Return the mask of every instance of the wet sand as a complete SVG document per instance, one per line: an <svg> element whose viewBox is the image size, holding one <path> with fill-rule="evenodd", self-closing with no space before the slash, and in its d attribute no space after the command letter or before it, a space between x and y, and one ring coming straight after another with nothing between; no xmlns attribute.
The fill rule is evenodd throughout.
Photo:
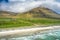
<svg viewBox="0 0 60 40"><path fill-rule="evenodd" d="M6 36L10 37L14 37L18 35L21 36L29 35L33 35L38 32L43 32L44 31L56 29L60 28L60 26L50 26L48 27L42 27L32 28L22 29L18 29L6 31L1 31L0 33L0 37L8 37Z"/></svg>

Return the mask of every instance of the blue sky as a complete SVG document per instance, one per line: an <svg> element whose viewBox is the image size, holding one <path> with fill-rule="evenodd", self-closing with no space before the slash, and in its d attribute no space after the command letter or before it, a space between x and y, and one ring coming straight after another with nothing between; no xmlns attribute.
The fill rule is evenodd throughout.
<svg viewBox="0 0 60 40"><path fill-rule="evenodd" d="M0 11L4 11L17 12L25 12L37 7L41 6L41 5L45 7L49 8L57 12L58 13L60 13L60 0L7 0L9 1L5 0L0 0Z"/></svg>
<svg viewBox="0 0 60 40"><path fill-rule="evenodd" d="M55 0L58 2L60 2L60 0Z"/></svg>

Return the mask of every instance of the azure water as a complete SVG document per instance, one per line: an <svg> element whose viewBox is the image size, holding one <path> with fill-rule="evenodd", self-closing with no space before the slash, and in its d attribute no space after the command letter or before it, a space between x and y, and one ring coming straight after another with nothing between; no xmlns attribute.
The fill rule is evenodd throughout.
<svg viewBox="0 0 60 40"><path fill-rule="evenodd" d="M9 39L5 38L1 38L0 40L60 40L60 29L56 30L50 30L43 33L37 33L39 34L29 36L19 37L7 38Z"/></svg>

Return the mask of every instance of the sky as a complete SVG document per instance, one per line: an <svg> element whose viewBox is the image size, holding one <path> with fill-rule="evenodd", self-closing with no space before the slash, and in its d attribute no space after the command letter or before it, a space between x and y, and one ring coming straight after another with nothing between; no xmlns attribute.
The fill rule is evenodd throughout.
<svg viewBox="0 0 60 40"><path fill-rule="evenodd" d="M25 12L37 7L42 6L46 7L53 10L54 11L60 14L60 0L0 0L0 11L4 11L17 12Z"/></svg>

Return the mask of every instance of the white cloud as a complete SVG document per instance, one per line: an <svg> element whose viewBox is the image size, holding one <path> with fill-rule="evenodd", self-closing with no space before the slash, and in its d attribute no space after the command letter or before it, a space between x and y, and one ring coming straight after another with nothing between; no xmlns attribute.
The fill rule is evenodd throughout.
<svg viewBox="0 0 60 40"><path fill-rule="evenodd" d="M55 1L51 1L53 2L47 2L44 4L46 7L51 9L60 14L60 3Z"/></svg>
<svg viewBox="0 0 60 40"><path fill-rule="evenodd" d="M4 3L2 4L1 2L0 6L1 4L0 9L1 10L5 11L18 12L24 12L32 9L41 5L42 5L54 10L55 9L59 10L60 7L60 3L59 3L54 0L8 0L11 1L7 4L8 3Z"/></svg>
<svg viewBox="0 0 60 40"><path fill-rule="evenodd" d="M36 1L32 1L32 0L30 0L31 2L23 2L23 3L20 3L20 2L11 2L7 4L3 3L3 4L1 4L1 8L3 11L11 11L11 12L24 12L24 11L27 11L31 9L34 8L42 4L43 2L42 1L40 2L40 1L38 1L36 2ZM11 1L11 0L10 0ZM14 1L14 0L13 1ZM15 0L16 1L16 0Z"/></svg>

